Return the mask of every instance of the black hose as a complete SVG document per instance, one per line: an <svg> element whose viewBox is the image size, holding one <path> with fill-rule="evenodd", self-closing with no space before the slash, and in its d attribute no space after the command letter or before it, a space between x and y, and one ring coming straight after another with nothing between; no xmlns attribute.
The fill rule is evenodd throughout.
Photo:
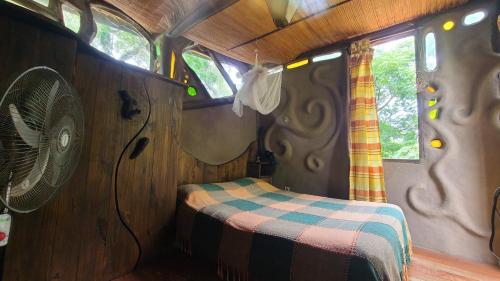
<svg viewBox="0 0 500 281"><path fill-rule="evenodd" d="M141 128L130 140L126 145L122 151L118 160L115 171L115 176L114 174L115 179L114 183L115 195L115 205L118 216L122 224L132 236L138 248L138 257L134 265L134 270L136 269L140 261L142 254L142 248L138 238L123 217L121 213L120 208L118 197L118 184L117 184L119 168L123 157L125 153L131 145L143 131L149 122L151 114L151 102L149 93L145 82L142 82L148 99L148 103L149 107L147 118L145 122Z"/></svg>
<svg viewBox="0 0 500 281"><path fill-rule="evenodd" d="M490 240L489 243L489 247L490 251L497 259L500 263L500 261L499 257L495 254L494 249L493 242L494 244L495 230L495 218L497 214L497 202L500 195L500 187L498 187L494 193L492 210L491 217L491 227L492 227Z"/></svg>

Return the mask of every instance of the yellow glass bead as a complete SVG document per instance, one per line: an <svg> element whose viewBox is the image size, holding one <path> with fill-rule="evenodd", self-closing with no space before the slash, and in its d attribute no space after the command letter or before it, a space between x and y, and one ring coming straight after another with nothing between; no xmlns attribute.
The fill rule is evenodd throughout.
<svg viewBox="0 0 500 281"><path fill-rule="evenodd" d="M429 117L431 120L435 120L439 118L439 110L437 109L433 109L435 110L431 110L429 113Z"/></svg>
<svg viewBox="0 0 500 281"><path fill-rule="evenodd" d="M433 139L431 142L431 146L434 148L442 148L443 144L441 140L439 139Z"/></svg>
<svg viewBox="0 0 500 281"><path fill-rule="evenodd" d="M455 24L454 21L450 21L452 20L445 22L443 25L443 29L446 31L448 31L454 28Z"/></svg>
<svg viewBox="0 0 500 281"><path fill-rule="evenodd" d="M428 106L431 107L435 106L436 105L438 100L434 98L435 99L430 99L428 102Z"/></svg>

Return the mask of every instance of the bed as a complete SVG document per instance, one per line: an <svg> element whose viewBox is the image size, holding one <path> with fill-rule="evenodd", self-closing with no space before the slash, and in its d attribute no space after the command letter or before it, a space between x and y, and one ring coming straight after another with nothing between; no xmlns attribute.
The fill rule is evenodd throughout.
<svg viewBox="0 0 500 281"><path fill-rule="evenodd" d="M192 184L180 186L178 190L177 244L187 254L210 260L217 263L219 277L225 280L267 280L271 281L292 280L316 281L327 280L371 281L388 280L408 280L407 268L411 258L411 240L406 221L402 211L399 207L389 204L341 200L283 191L262 180L250 178L243 178L236 181L212 184Z"/></svg>

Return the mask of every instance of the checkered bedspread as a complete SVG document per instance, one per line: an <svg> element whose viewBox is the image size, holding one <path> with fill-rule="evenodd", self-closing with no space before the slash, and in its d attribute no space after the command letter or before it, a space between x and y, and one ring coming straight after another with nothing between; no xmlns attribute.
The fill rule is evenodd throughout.
<svg viewBox="0 0 500 281"><path fill-rule="evenodd" d="M249 178L245 178L232 182L182 186L178 189L180 204L178 209L177 226L177 243L186 253L217 261L219 276L226 280L267 280L271 281L290 280L318 281L325 280L357 280L361 281L382 280L407 280L407 268L411 255L411 240L406 221L400 208L391 204L348 201L283 191L263 181Z"/></svg>

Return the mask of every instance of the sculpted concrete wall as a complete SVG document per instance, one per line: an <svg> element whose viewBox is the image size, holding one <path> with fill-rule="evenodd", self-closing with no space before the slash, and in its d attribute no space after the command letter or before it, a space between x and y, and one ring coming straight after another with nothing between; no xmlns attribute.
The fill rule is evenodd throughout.
<svg viewBox="0 0 500 281"><path fill-rule="evenodd" d="M256 112L250 109L245 108L243 117L241 119L232 112L232 104L227 104L196 109L183 110L182 115L181 143L182 149L195 158L211 165L218 165L229 162L244 153L248 147L256 138Z"/></svg>
<svg viewBox="0 0 500 281"><path fill-rule="evenodd" d="M281 99L279 107L269 116L260 115L261 125L267 128L265 139L265 145L267 149L274 152L278 161L277 169L273 177L273 183L280 187L288 186L294 191L343 198L347 195L349 161L348 160L347 139L345 122L346 111L346 53L334 60L315 63L296 69L285 71L283 75L283 82Z"/></svg>
<svg viewBox="0 0 500 281"><path fill-rule="evenodd" d="M493 51L491 40L497 17L493 1L488 2L474 3L463 8L437 17L420 28L417 35L421 38L428 32L435 32L437 41L438 61L438 70L432 73L424 72L422 62L417 67L419 71L418 85L422 111L421 118L421 144L423 148L423 155L419 163L384 162L385 176L389 201L402 207L407 217L415 245L470 259L486 262L494 261L488 250L488 240L490 232L490 218L492 195L496 187L500 185L500 55ZM487 20L473 26L464 27L461 22L464 14L477 9L484 9L489 12ZM429 110L427 103L430 98L438 98L438 104L433 108L439 108L440 112L438 120L430 120L428 116ZM441 149L431 148L430 141L435 138L441 139L445 145ZM442 24L450 19L456 23L455 28L450 31L443 31ZM434 94L426 93L425 88L428 84L434 85L438 91ZM417 49L422 61L424 49L419 43ZM500 239L495 243L500 249Z"/></svg>

